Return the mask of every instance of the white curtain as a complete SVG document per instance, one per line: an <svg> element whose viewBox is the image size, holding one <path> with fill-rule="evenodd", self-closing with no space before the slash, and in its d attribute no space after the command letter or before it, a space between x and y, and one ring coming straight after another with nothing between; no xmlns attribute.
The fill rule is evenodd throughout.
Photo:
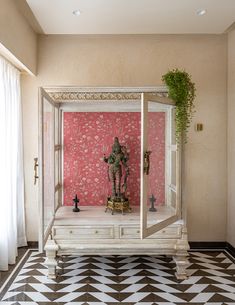
<svg viewBox="0 0 235 305"><path fill-rule="evenodd" d="M19 71L4 59L0 56L0 270L8 270L8 264L14 264L17 254L17 247L26 246L25 223L24 198L24 184L23 161L22 116L21 109L20 86L20 75Z"/></svg>

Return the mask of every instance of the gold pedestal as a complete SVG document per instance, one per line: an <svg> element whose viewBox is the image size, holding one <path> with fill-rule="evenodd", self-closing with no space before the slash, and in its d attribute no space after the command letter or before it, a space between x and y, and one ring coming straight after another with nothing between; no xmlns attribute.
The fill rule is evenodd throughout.
<svg viewBox="0 0 235 305"><path fill-rule="evenodd" d="M105 212L107 212L107 210L111 210L111 213L113 216L114 212L115 211L122 212L123 215L124 213L125 212L131 212L131 208L129 204L129 200L128 199L121 201L119 201L109 198L108 197L107 202Z"/></svg>

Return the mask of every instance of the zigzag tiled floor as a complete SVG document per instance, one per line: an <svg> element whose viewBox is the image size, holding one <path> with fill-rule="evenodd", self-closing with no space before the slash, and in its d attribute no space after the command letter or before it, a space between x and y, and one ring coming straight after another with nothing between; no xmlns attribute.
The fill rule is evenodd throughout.
<svg viewBox="0 0 235 305"><path fill-rule="evenodd" d="M190 252L190 265L188 269L189 279L179 281L174 277L175 266L171 258L162 256L155 257L145 256L133 256L129 257L111 256L104 257L96 256L65 257L63 265L64 270L60 269L60 274L56 280L47 279L46 275L47 271L44 265L44 256L33 251L0 302L1 305L27 305L39 304L44 305L48 304L87 305L115 305L119 304L126 305L158 305L188 304L235 305L235 265L223 252Z"/></svg>

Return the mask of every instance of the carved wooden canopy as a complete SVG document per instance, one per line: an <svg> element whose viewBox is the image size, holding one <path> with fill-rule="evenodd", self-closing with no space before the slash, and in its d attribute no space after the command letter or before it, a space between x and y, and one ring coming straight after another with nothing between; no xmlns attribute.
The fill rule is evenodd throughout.
<svg viewBox="0 0 235 305"><path fill-rule="evenodd" d="M55 88L44 87L45 90L56 103L62 103L92 101L136 101L141 99L141 93L147 93L154 96L163 97L168 97L168 91L166 87L162 86L163 87L141 87L139 88L135 87L119 88L117 87L113 88L103 87L104 88L98 87L54 87Z"/></svg>

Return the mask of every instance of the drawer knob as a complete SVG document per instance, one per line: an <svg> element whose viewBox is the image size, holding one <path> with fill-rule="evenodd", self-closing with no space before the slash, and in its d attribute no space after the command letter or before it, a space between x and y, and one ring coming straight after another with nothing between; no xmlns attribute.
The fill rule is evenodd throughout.
<svg viewBox="0 0 235 305"><path fill-rule="evenodd" d="M72 230L68 233L72 234L74 232Z"/></svg>
<svg viewBox="0 0 235 305"><path fill-rule="evenodd" d="M137 233L140 233L140 230L137 230Z"/></svg>
<svg viewBox="0 0 235 305"><path fill-rule="evenodd" d="M98 234L98 230L97 231L96 229L95 234Z"/></svg>

